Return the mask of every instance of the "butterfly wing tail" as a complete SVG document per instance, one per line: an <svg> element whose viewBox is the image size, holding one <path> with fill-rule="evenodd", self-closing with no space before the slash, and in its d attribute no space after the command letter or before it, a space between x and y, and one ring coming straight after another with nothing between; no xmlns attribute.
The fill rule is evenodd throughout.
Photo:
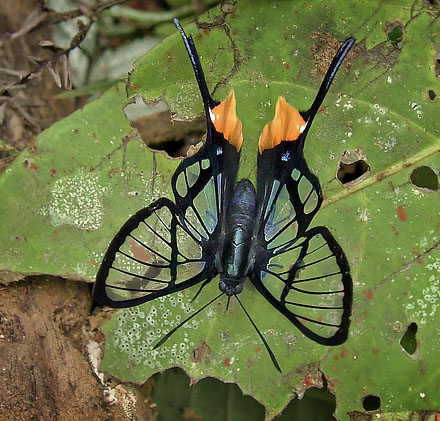
<svg viewBox="0 0 440 421"><path fill-rule="evenodd" d="M174 19L174 23L176 27L179 31L183 40L186 49L192 65L194 72L200 91L203 100L205 111L209 118L209 110L215 107L218 103L213 100L209 92L207 85L202 67L200 61L192 36L188 37L180 24L179 19Z"/></svg>
<svg viewBox="0 0 440 421"><path fill-rule="evenodd" d="M351 49L355 42L355 39L351 37L346 40L340 47L333 59L320 87L320 88L310 109L306 111L301 113L303 117L306 122L306 127L303 133L302 140L304 141L306 137L307 132L325 97L342 63Z"/></svg>

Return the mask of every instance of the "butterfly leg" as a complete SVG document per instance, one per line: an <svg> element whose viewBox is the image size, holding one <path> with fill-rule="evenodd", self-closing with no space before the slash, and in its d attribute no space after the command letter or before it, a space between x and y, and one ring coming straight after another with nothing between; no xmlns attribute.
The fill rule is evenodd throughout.
<svg viewBox="0 0 440 421"><path fill-rule="evenodd" d="M200 294L202 290L212 279L213 278L207 278L202 284L197 292L194 296L190 301L190 303L193 303Z"/></svg>

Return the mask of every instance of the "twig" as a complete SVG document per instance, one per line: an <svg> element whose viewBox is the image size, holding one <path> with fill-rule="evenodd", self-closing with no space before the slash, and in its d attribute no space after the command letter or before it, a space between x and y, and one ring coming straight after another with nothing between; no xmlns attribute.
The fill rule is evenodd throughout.
<svg viewBox="0 0 440 421"><path fill-rule="evenodd" d="M45 69L49 70L58 86L62 83L56 68L59 59L63 61L63 81L66 88L70 87L70 77L68 67L63 57L67 58L71 51L79 47L82 42L87 35L91 27L103 11L119 4L126 2L128 0L111 0L90 8L83 6L76 10L58 13L48 9L37 16L36 12L32 12L31 16L20 30L9 36L9 39L15 39L25 34L49 24L53 24L72 19L79 16L86 16L89 20L88 24L83 24L80 20L78 23L79 31L72 39L69 47L65 49L58 48L53 46L45 46L45 48L51 50L53 54L49 59L40 59L36 57L31 58L37 65L36 69L24 75L18 72L19 80L0 89L0 97L12 97L12 91L22 90L30 80L39 76ZM0 69L4 73L6 69Z"/></svg>
<svg viewBox="0 0 440 421"><path fill-rule="evenodd" d="M3 40L0 41L0 47L9 40L18 38L31 32L39 29L45 26L51 25L67 21L85 15L90 18L99 16L103 11L119 4L125 3L128 0L113 0L101 3L94 7L87 8L83 6L77 9L64 12L57 12L45 6L42 11L38 10L35 10L29 14L21 28L17 31L11 34L6 34Z"/></svg>

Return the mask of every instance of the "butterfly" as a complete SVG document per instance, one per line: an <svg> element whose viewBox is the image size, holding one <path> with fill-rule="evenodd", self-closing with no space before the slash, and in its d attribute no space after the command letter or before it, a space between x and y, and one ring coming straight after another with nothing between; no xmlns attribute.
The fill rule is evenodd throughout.
<svg viewBox="0 0 440 421"><path fill-rule="evenodd" d="M93 289L94 299L103 305L120 308L133 306L201 284L196 297L208 283L219 275L219 294L168 333L156 346L160 346L181 326L222 296L236 299L262 340L276 368L281 371L276 358L239 297L248 279L271 305L294 324L307 337L322 345L339 345L347 339L352 305L352 281L346 255L327 227L322 226L308 227L324 201L318 178L309 171L303 152L306 136L340 65L355 42L353 38L347 39L336 53L312 105L308 111L297 111L281 97L277 101L274 119L263 128L258 145L256 188L249 179L237 180L242 142L242 124L237 117L234 90L221 102L215 101L210 94L192 36L187 36L179 22L175 20L191 62L200 91L206 116L207 132L205 143L195 154L182 160L171 179L174 201L163 196L129 218L111 242L100 267Z"/></svg>

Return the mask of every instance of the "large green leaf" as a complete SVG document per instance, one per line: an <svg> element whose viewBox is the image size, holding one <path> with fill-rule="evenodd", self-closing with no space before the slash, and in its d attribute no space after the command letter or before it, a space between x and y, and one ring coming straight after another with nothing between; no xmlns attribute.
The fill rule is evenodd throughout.
<svg viewBox="0 0 440 421"><path fill-rule="evenodd" d="M210 307L177 333L156 352L150 347L170 328L218 292L215 280L194 303L189 303L195 291L191 290L135 308L119 311L103 326L107 347L101 369L123 380L142 382L156 372L172 366L181 366L195 380L210 376L238 384L242 390L264 404L270 416L280 412L296 392L300 397L306 388L321 384L320 373L324 374L337 398L337 416L345 419L347 412L362 410L362 399L367 395L380 396L382 411L396 412L440 407L440 393L435 373L438 354L440 243L438 193L417 187L409 181L413 170L420 166L432 167L431 176L436 179L440 166L439 105L427 92L440 93L440 83L436 76L436 37L439 32L438 9L421 0L414 2L365 2L314 1L276 2L241 0L228 15L216 8L199 19L199 29L190 26L204 66L208 83L218 99L224 98L233 86L238 100L238 115L243 123L245 140L241 165L241 175L254 177L257 139L264 125L272 118L277 97L281 95L300 110L309 108L337 43L352 35L359 40L319 113L308 136L305 154L310 168L318 174L327 200L313 223L327 225L347 253L354 281L353 320L348 341L340 347L327 348L309 341L247 284L241 298L268 341L284 370L281 376L274 368L255 332L234 300L225 314L225 301ZM44 132L33 147L22 153L0 178L0 190L2 194L0 248L4 278L13 279L28 273L45 273L92 280L110 239L128 217L160 196L170 196L169 180L178 162L147 148L133 133L123 111L128 99L122 82L104 96ZM202 106L188 59L177 32L137 62L128 84L129 97L139 93L151 105L162 97L179 118L192 118L201 113ZM335 177L339 158L346 149L354 151L370 164L371 174L363 181L345 188ZM417 352L410 356L399 343L409 323L417 323ZM387 30L398 25L403 29L403 39L397 43L387 39Z"/></svg>

